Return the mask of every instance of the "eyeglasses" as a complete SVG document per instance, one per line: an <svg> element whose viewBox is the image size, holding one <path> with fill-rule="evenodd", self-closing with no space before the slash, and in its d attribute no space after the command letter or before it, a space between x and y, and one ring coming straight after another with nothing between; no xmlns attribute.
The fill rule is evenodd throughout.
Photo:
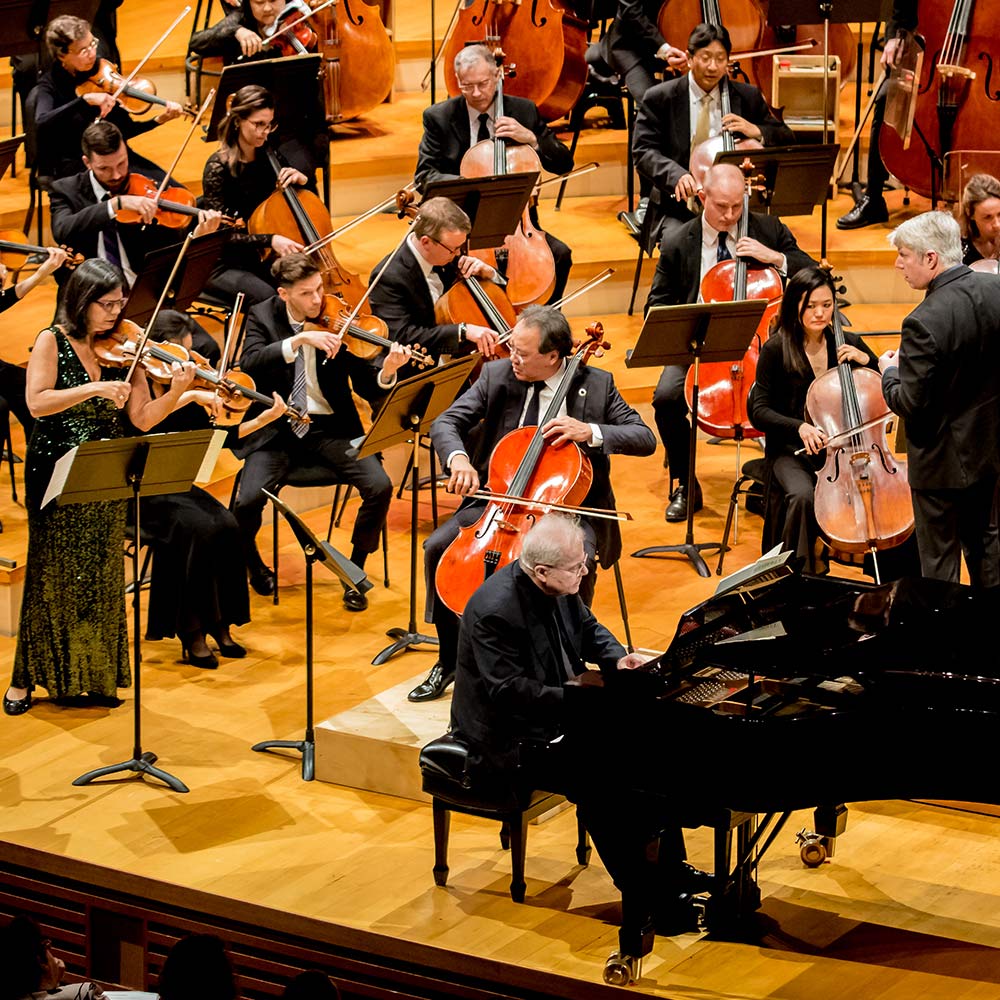
<svg viewBox="0 0 1000 1000"><path fill-rule="evenodd" d="M463 94L477 92L485 92L494 82L491 77L483 81L479 81L463 84L459 83L459 89Z"/></svg>
<svg viewBox="0 0 1000 1000"><path fill-rule="evenodd" d="M69 55L81 55L91 51L96 51L99 43L97 39L92 37L90 41L86 44L81 46L78 50L74 51L70 50Z"/></svg>
<svg viewBox="0 0 1000 1000"><path fill-rule="evenodd" d="M269 122L259 121L255 121L244 119L245 123L254 130L260 133L269 134L275 131L278 126L277 122L273 120Z"/></svg>
<svg viewBox="0 0 1000 1000"><path fill-rule="evenodd" d="M432 237L426 237L449 253L453 257L460 254L465 244L464 242L457 247L453 248Z"/></svg>
<svg viewBox="0 0 1000 1000"><path fill-rule="evenodd" d="M103 308L106 312L111 313L116 311L120 311L124 308L128 301L128 297L117 298L119 299L107 300L96 300L95 304Z"/></svg>
<svg viewBox="0 0 1000 1000"><path fill-rule="evenodd" d="M587 571L587 560L585 559L569 566L554 566L546 564L540 564L545 566L550 570L558 570L571 575L581 575ZM536 566L536 569L541 568Z"/></svg>

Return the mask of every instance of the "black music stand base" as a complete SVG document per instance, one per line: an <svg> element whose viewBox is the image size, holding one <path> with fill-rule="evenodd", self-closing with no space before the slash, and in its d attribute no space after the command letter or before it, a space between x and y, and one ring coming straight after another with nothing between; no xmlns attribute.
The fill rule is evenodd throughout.
<svg viewBox="0 0 1000 1000"><path fill-rule="evenodd" d="M251 749L256 752L267 752L273 749L291 749L296 750L302 754L302 781L312 781L315 777L315 744L311 727L306 733L306 739L299 741L275 740L261 742L253 745Z"/></svg>
<svg viewBox="0 0 1000 1000"><path fill-rule="evenodd" d="M646 547L632 553L633 557L644 557L657 554L679 552L690 560L699 575L706 578L712 576L705 561L700 554L701 550L721 550L721 542L696 543L686 542L682 544Z"/></svg>
<svg viewBox="0 0 1000 1000"><path fill-rule="evenodd" d="M147 775L158 779L176 792L185 793L189 792L189 788L178 779L166 772L154 766L158 758L156 754L151 751L142 752L140 747L136 747L134 752L136 756L129 760L118 764L103 767L92 770L74 780L72 784L76 786L86 785L92 781L115 773L132 772Z"/></svg>

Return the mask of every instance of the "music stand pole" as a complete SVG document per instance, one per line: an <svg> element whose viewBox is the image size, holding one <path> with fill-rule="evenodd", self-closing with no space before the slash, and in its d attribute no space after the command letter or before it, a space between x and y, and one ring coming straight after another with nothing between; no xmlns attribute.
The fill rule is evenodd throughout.
<svg viewBox="0 0 1000 1000"><path fill-rule="evenodd" d="M303 552L306 562L305 628L306 632L306 714L304 735L302 740L269 740L256 743L250 748L256 752L267 752L274 749L294 749L302 754L302 781L314 781L315 773L314 697L314 636L313 565L317 562L324 562L344 585L362 593L372 587L363 571L326 543L319 540L295 512L276 496L264 489L264 494L286 518Z"/></svg>

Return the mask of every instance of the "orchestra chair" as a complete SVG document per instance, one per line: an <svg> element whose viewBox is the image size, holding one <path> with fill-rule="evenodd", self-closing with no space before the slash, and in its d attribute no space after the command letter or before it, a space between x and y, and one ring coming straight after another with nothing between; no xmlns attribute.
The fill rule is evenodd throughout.
<svg viewBox="0 0 1000 1000"><path fill-rule="evenodd" d="M744 497L744 509L749 512L763 514L766 509L766 460L762 458L754 458L743 463L740 474L736 480L732 489L716 572L717 575L722 575L724 560L739 499Z"/></svg>
<svg viewBox="0 0 1000 1000"><path fill-rule="evenodd" d="M196 107L200 107L202 100L202 76L211 76L217 78L221 76L221 60L216 57L220 65L220 69L208 69L204 67L204 57L192 51L189 46L184 60L185 82L185 93L188 100ZM191 36L210 27L212 22L213 0L197 0L192 27ZM192 92L191 81L194 76L194 91Z"/></svg>
<svg viewBox="0 0 1000 1000"><path fill-rule="evenodd" d="M655 186L650 190L648 207L642 222L637 231L626 221L631 218L631 213L623 219L629 227L629 235L637 242L638 251L629 306L627 312L629 316L633 315L636 297L641 278L642 268L645 255L652 259L658 247L662 216L659 206L662 195Z"/></svg>
<svg viewBox="0 0 1000 1000"><path fill-rule="evenodd" d="M318 464L290 469L286 478L275 490L276 496L284 486L310 488L336 487L331 509L325 541L330 542L333 528L340 522L337 516L338 506L342 515L346 499L341 501L341 492L345 485L338 477L336 473L326 465ZM272 601L274 605L279 605L279 541L278 537L280 518L272 502L272 564L275 580L275 587ZM382 539L384 585L387 589L390 585L389 576L387 526L383 524ZM229 506L232 510L242 473L242 468L235 478Z"/></svg>
<svg viewBox="0 0 1000 1000"><path fill-rule="evenodd" d="M498 794L496 790L472 787L468 769L469 748L450 732L423 747L419 756L423 790L432 796L435 860L433 871L435 885L446 886L449 869L447 859L451 813L455 812L501 822L500 839L502 850L510 850L512 871L510 894L513 902L524 902L526 887L524 875L526 853L527 825L530 821L566 801L565 795L541 790L526 791L516 798L509 788ZM588 866L591 852L589 836L578 816L576 854L578 865Z"/></svg>
<svg viewBox="0 0 1000 1000"><path fill-rule="evenodd" d="M29 165L29 202L22 230L27 236L30 232L32 221L37 217L37 245L44 245L43 233L44 211L44 193L48 190L50 178L39 175L37 163L37 133L34 125L37 100L37 88L31 91L24 104L23 114L25 134L24 147L26 161Z"/></svg>

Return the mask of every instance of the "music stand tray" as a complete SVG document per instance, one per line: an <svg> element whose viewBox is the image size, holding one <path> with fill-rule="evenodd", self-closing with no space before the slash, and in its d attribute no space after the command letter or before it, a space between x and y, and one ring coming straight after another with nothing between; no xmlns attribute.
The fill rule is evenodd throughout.
<svg viewBox="0 0 1000 1000"><path fill-rule="evenodd" d="M264 494L287 521L306 558L306 725L303 739L298 741L271 740L255 743L251 749L257 752L265 752L275 749L294 749L302 753L302 781L312 781L315 776L314 704L313 583L313 563L322 563L349 589L361 593L373 588L365 572L326 542L318 539L296 512L272 493L264 490Z"/></svg>
<svg viewBox="0 0 1000 1000"><path fill-rule="evenodd" d="M521 219L538 177L538 172L530 172L472 178L455 178L432 182L425 188L422 201L437 197L447 197L456 203L469 217L472 223L472 230L469 236L469 249L492 248L503 245L505 237L513 233Z"/></svg>
<svg viewBox="0 0 1000 1000"><path fill-rule="evenodd" d="M625 361L628 368L695 364L688 467L688 493L686 537L684 544L646 547L631 554L636 558L666 552L679 552L688 558L701 577L710 577L710 572L700 553L704 549L720 549L721 543L695 543L693 529L694 507L693 499L696 465L699 370L701 362L734 362L743 358L766 307L764 299L751 299L719 303L652 307L648 313L636 344Z"/></svg>
<svg viewBox="0 0 1000 1000"><path fill-rule="evenodd" d="M392 445L412 440L411 477L410 599L408 628L390 628L386 634L394 641L373 658L372 665L381 665L397 653L422 644L437 645L438 638L419 633L416 620L416 586L418 565L419 463L420 437L427 432L432 421L452 403L477 363L477 353L425 371L398 383L393 387L378 413L367 435L357 443L358 458L374 454Z"/></svg>
<svg viewBox="0 0 1000 1000"><path fill-rule="evenodd" d="M198 474L214 434L212 429L199 430L85 442L71 450L57 461L42 503L43 507L54 499L59 505L132 498L136 541L132 555L133 579L139 581L140 496L161 495L187 491ZM189 792L187 786L175 777L155 766L157 755L141 748L141 587L137 585L132 592L133 612L134 744L132 757L124 762L91 770L72 781L75 786L86 785L98 778L122 772L132 772L157 778L176 792Z"/></svg>
<svg viewBox="0 0 1000 1000"><path fill-rule="evenodd" d="M815 207L825 201L831 178L840 148L838 144L831 143L823 145L769 147L759 150L746 151L736 150L718 153L714 163L732 163L738 167L748 157L754 164L757 173L763 175L763 192L755 187L751 196L751 210L781 216L802 216L811 215Z"/></svg>
<svg viewBox="0 0 1000 1000"><path fill-rule="evenodd" d="M4 177L7 171L15 160L18 150L25 140L25 136L23 133L8 139L0 140L0 180Z"/></svg>

